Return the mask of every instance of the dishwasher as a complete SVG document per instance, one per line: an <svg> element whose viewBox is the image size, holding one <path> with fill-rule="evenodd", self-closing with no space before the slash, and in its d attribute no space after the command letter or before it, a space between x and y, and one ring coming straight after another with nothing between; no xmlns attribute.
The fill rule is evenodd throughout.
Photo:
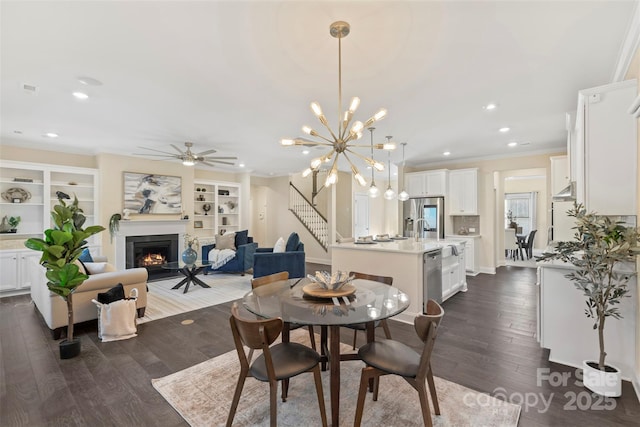
<svg viewBox="0 0 640 427"><path fill-rule="evenodd" d="M426 313L426 307L428 299L432 299L439 303L442 303L442 251L440 249L424 253L423 258L423 313Z"/></svg>

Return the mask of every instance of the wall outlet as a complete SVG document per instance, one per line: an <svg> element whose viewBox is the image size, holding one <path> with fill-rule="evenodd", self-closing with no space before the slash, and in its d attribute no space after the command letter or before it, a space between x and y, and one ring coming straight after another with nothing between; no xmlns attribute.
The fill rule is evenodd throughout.
<svg viewBox="0 0 640 427"><path fill-rule="evenodd" d="M471 227L470 229L469 227L469 232L472 233L476 232L476 228Z"/></svg>

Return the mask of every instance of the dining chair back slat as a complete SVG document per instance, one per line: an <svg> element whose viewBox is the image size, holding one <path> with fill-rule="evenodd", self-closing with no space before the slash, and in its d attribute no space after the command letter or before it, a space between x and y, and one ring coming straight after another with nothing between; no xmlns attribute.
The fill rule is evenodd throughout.
<svg viewBox="0 0 640 427"><path fill-rule="evenodd" d="M252 289L254 289L261 286L279 281L289 280L289 271L284 271L257 278L251 280Z"/></svg>

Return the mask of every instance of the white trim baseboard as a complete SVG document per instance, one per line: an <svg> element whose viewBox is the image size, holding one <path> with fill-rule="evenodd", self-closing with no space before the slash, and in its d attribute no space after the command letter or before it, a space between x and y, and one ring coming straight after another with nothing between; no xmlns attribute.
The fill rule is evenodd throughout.
<svg viewBox="0 0 640 427"><path fill-rule="evenodd" d="M311 257L306 257L306 262L319 264L330 265L331 265L331 261L330 259L326 259Z"/></svg>
<svg viewBox="0 0 640 427"><path fill-rule="evenodd" d="M480 267L479 272L480 270L480 273L488 274L492 274L495 275L496 273L496 268L494 267Z"/></svg>
<svg viewBox="0 0 640 427"><path fill-rule="evenodd" d="M633 381L632 382L638 401L640 402L640 374L636 374L636 375Z"/></svg>

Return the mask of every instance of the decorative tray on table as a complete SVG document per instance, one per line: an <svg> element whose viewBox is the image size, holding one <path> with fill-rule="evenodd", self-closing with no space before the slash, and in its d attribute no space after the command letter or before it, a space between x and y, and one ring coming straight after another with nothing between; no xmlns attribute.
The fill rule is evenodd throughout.
<svg viewBox="0 0 640 427"><path fill-rule="evenodd" d="M356 292L356 288L350 283L353 279L353 276L349 276L348 272L339 272L332 274L325 272L316 272L315 276L307 275L307 278L313 282L302 287L302 290L305 295L315 298L328 298L348 296Z"/></svg>

